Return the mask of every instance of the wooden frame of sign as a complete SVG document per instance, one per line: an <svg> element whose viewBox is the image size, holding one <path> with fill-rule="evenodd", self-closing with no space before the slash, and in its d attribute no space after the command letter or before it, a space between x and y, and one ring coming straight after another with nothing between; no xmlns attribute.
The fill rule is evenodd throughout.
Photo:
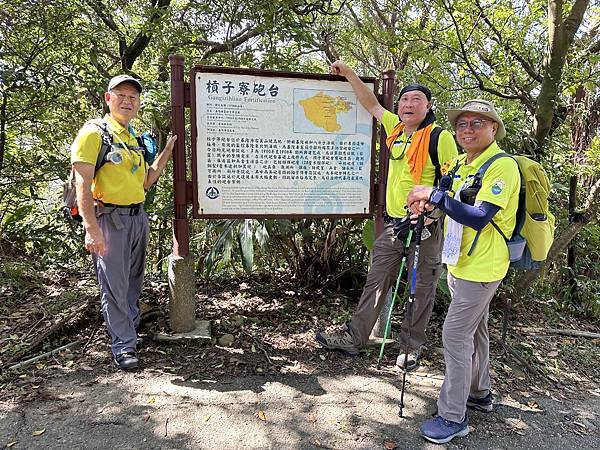
<svg viewBox="0 0 600 450"><path fill-rule="evenodd" d="M359 103L350 84L341 76L208 66L193 66L190 71L191 142L192 154L192 201L194 218L237 218L372 217L375 201L375 146L376 122ZM377 93L377 79L365 77L361 79Z"/></svg>

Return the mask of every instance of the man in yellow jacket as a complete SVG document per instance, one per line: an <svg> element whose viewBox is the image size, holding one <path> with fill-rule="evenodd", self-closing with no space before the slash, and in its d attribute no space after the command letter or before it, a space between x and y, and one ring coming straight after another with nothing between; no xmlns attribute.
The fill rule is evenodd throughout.
<svg viewBox="0 0 600 450"><path fill-rule="evenodd" d="M412 212L418 214L436 207L446 213L442 259L448 269L448 284L452 299L444 324L442 333L445 364L445 376L438 401L438 415L422 424L421 431L423 438L436 443L445 443L456 437L465 436L469 433L467 407L488 412L493 409L489 368L489 342L488 325L489 305L509 266L509 252L505 239L498 230L510 238L514 229L521 180L517 162L511 158L498 158L492 161L480 180L475 175L487 161L502 152L497 143L507 134L502 121L491 102L477 99L465 103L461 108L447 111L449 120L455 130L458 142L466 154L457 158L450 167L450 178L439 184L451 186L450 190L419 185L412 189L407 200Z"/></svg>
<svg viewBox="0 0 600 450"><path fill-rule="evenodd" d="M120 75L111 79L104 97L110 111L102 121L89 121L79 132L71 147L71 160L76 183L77 203L85 231L85 247L92 255L100 289L102 313L112 342L111 348L115 365L120 369L133 369L139 364L136 354L137 336L136 329L140 321L139 301L143 280L149 231L148 219L143 207L145 192L159 177L171 156L176 136L171 137L163 150L152 164L147 163L130 122L139 112L142 86L138 80L128 75ZM96 165L102 145L104 127L110 133L112 140L111 148L106 157L106 162L96 171Z"/></svg>

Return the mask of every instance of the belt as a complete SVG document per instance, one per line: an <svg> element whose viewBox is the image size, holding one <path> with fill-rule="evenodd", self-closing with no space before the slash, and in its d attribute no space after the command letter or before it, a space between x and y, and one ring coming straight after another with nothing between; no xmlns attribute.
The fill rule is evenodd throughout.
<svg viewBox="0 0 600 450"><path fill-rule="evenodd" d="M398 218L390 216L384 210L383 215L383 219L386 224L392 223L396 220L401 220L401 218Z"/></svg>
<svg viewBox="0 0 600 450"><path fill-rule="evenodd" d="M120 215L137 216L143 209L143 203L127 205L118 205L107 203L97 202L96 207L97 211L101 213L109 214L115 212Z"/></svg>
<svg viewBox="0 0 600 450"><path fill-rule="evenodd" d="M385 224L392 224L397 220L402 220L402 218L398 218L390 216L384 210L383 215L383 219ZM437 219L433 219L433 222L428 225L424 226L430 230L439 222Z"/></svg>

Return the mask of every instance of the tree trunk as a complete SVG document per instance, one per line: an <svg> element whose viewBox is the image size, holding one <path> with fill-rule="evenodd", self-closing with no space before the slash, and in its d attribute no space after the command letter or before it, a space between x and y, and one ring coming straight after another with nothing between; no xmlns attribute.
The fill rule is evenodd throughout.
<svg viewBox="0 0 600 450"><path fill-rule="evenodd" d="M567 256L568 276L568 283L571 289L569 289L571 298L575 298L577 294L576 259L576 247L571 241L568 246ZM569 222L575 213L577 204L577 175L571 175L569 181L569 201L568 208ZM576 153L573 157L573 162L576 162L577 156Z"/></svg>
<svg viewBox="0 0 600 450"><path fill-rule="evenodd" d="M566 63L566 55L571 45L575 35L580 26L590 0L576 0L567 18L563 22L563 0L548 0L548 25L549 47L548 63L545 67L543 81L540 88L540 93L537 99L533 133L534 147L530 153L537 154L542 154L544 144L552 129L553 118L558 104L558 93L564 67Z"/></svg>
<svg viewBox="0 0 600 450"><path fill-rule="evenodd" d="M7 118L6 114L7 106L7 93L3 91L2 98L2 102L0 106L0 174L2 171L4 158L6 146L6 128Z"/></svg>

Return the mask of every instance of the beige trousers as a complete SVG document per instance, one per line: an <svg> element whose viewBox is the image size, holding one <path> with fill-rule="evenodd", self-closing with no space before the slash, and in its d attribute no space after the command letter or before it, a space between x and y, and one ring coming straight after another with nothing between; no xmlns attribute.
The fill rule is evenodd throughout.
<svg viewBox="0 0 600 450"><path fill-rule="evenodd" d="M404 243L395 237L392 225L387 223L382 233L375 242L371 267L357 308L348 325L355 344L360 347L365 345L378 318L390 288L395 286L403 254ZM436 289L440 274L441 266L441 249L442 237L441 222L430 226L431 236L421 242L420 252L417 270L417 280L415 300L413 306L409 347L413 349L420 348L426 341L425 330L430 318L434 303ZM410 280L416 242L409 247L407 266ZM408 320L403 320L400 341L405 346L408 338ZM403 292L399 292L396 301L400 301Z"/></svg>
<svg viewBox="0 0 600 450"><path fill-rule="evenodd" d="M466 403L469 395L479 398L484 397L489 393L490 387L489 362L489 339L488 328L489 306L496 291L502 280L484 283L469 281L457 278L448 273L448 285L452 296L452 300L443 327L443 341L445 365L445 375L438 402L438 414L448 421L461 422L464 418L466 411Z"/></svg>

